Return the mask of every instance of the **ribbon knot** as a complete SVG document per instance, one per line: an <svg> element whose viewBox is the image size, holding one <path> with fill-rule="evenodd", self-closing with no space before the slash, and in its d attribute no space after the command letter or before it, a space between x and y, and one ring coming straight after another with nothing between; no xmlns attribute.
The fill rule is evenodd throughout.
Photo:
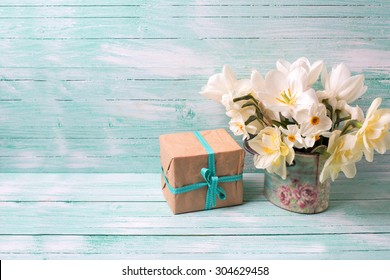
<svg viewBox="0 0 390 280"><path fill-rule="evenodd" d="M216 200L217 196L220 200L225 200L226 198L226 193L224 189L218 185L219 179L219 177L214 174L210 169L206 168L202 168L200 173L205 180L207 184L208 188L206 196L206 204L205 209L211 209L216 206Z"/></svg>

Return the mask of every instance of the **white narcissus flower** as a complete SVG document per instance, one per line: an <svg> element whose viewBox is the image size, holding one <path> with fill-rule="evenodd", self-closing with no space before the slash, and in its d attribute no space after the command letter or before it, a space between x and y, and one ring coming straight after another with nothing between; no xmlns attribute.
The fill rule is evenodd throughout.
<svg viewBox="0 0 390 280"><path fill-rule="evenodd" d="M323 131L314 134L306 135L304 139L305 147L306 148L310 148L314 146L316 142L316 141L320 140L320 136L324 136L324 137L328 138L331 136L331 132L327 131Z"/></svg>
<svg viewBox="0 0 390 280"><path fill-rule="evenodd" d="M353 178L356 174L356 167L355 163L361 160L362 154L361 149L357 148L356 143L357 139L356 135L352 134L346 134L341 136L341 130L335 130L330 137L327 152L331 155L326 161L324 165L323 169L320 175L320 182L323 182L329 178L333 181L337 178L340 171L341 171L345 174L347 178Z"/></svg>
<svg viewBox="0 0 390 280"><path fill-rule="evenodd" d="M327 158L320 176L320 181L323 182L329 178L335 180L341 171L349 178L354 177L356 173L355 163L361 159L364 154L368 161L373 161L374 151L384 154L390 147L390 109L378 109L381 102L380 98L375 99L368 110L365 119L362 109L357 106L352 107L348 104L358 99L368 89L364 84L364 75L351 76L350 70L342 63L333 67L329 74L322 61L317 61L311 64L307 58L302 57L291 63L284 60L277 60L276 69L269 72L264 78L257 70L253 70L250 79L244 79L238 80L233 72L228 66L224 66L221 73L211 76L201 92L205 96L221 103L225 106L227 115L231 118L229 124L230 128L235 135L243 135L243 139L248 139L248 145L258 154L254 156L255 166L277 174L285 179L287 175L287 164L291 164L295 156L294 149L311 148L316 152L323 151L323 146L327 144ZM315 92L312 86L318 79L320 72L323 90ZM335 130L339 126L344 124L344 128L340 130Z"/></svg>
<svg viewBox="0 0 390 280"><path fill-rule="evenodd" d="M267 169L267 171L271 173L275 173L285 179L287 175L286 162L291 164L295 156L294 150L281 140L281 135L280 130L276 127L266 127L255 137L248 141L249 146L258 154L254 156L254 163L257 168Z"/></svg>
<svg viewBox="0 0 390 280"><path fill-rule="evenodd" d="M220 102L225 106L226 111L235 110L238 108L241 108L241 104L233 101L235 97L239 97L250 94L252 92L250 80L246 79L241 79L243 80L237 80L235 84L235 86L232 91L227 92L226 94L222 95Z"/></svg>
<svg viewBox="0 0 390 280"><path fill-rule="evenodd" d="M303 136L317 135L321 133L329 130L332 126L332 121L327 115L327 111L325 105L321 104L314 104L309 108L300 110L296 113L295 118L296 121L301 124L300 129L301 127L301 132Z"/></svg>
<svg viewBox="0 0 390 280"><path fill-rule="evenodd" d="M262 128L259 122L255 121L254 121L247 125L245 125L245 121L242 116L243 115L237 114L230 120L229 125L230 130L232 131L234 135L239 136L239 135L243 135L243 140L245 139L249 139L250 135L249 134L255 135L253 134L255 134Z"/></svg>
<svg viewBox="0 0 390 280"><path fill-rule="evenodd" d="M242 96L249 94L253 92L252 87L253 82L249 79L245 79L237 80L237 79L233 71L226 64L223 68L222 73L215 74L209 78L208 83L205 85L200 93L208 98L221 103L225 106L226 110L237 109L237 105L233 101L234 98Z"/></svg>
<svg viewBox="0 0 390 280"><path fill-rule="evenodd" d="M224 104L226 109L226 115L232 118L236 116L237 115L242 115L243 119L247 120L250 116L255 114L255 108L252 106L242 108L242 103L240 102L233 102L233 98L229 100L227 96L225 95L222 100L222 104Z"/></svg>
<svg viewBox="0 0 390 280"><path fill-rule="evenodd" d="M344 111L348 113L348 114L352 120L356 120L362 122L364 121L364 115L363 111L359 106L355 106L353 107L348 104L345 104L344 107ZM343 115L340 116L343 117Z"/></svg>
<svg viewBox="0 0 390 280"><path fill-rule="evenodd" d="M292 64L285 60L281 59L276 62L277 69L287 75L291 72L297 68L301 67L305 69L308 75L307 84L309 87L315 83L318 79L323 67L323 61L320 60L315 62L312 65L307 58L303 57L299 58L294 62Z"/></svg>
<svg viewBox="0 0 390 280"><path fill-rule="evenodd" d="M386 150L390 149L390 135L389 131L390 125L390 109L378 109L381 103L381 98L376 98L372 103L367 112L366 117L363 123L361 128L358 130L357 135L358 142L362 148L367 161L372 162L374 154L374 150L381 154L385 154Z"/></svg>
<svg viewBox="0 0 390 280"><path fill-rule="evenodd" d="M337 109L341 109L342 105L338 102L343 100L348 103L350 103L356 100L366 92L367 88L364 84L364 75L360 74L359 75L351 76L350 70L348 68L345 64L342 63L332 68L332 69L329 75L325 68L324 69L321 76L323 87L324 85L324 90L318 92L319 97L322 101L322 99L328 99L331 104Z"/></svg>
<svg viewBox="0 0 390 280"><path fill-rule="evenodd" d="M320 134L312 134L305 136L304 141L305 148L310 148L314 146L316 141L318 141L320 138Z"/></svg>
<svg viewBox="0 0 390 280"><path fill-rule="evenodd" d="M232 132L236 135L244 135L244 139L249 137L248 133L255 134L264 127L257 121L252 122L245 127L245 121L249 119L251 116L256 115L256 111L254 107L250 106L242 108L240 103L231 101L229 108L225 114L232 119L229 123L230 128Z"/></svg>
<svg viewBox="0 0 390 280"><path fill-rule="evenodd" d="M301 133L299 127L296 125L287 125L287 129L281 128L280 129L283 134L284 134L284 138L283 139L286 144L290 147L303 148L305 147L304 140L301 135Z"/></svg>
<svg viewBox="0 0 390 280"><path fill-rule="evenodd" d="M265 92L259 97L264 103L270 109L276 112L281 112L286 117L290 118L293 112L302 108L310 107L314 103L318 103L318 100L314 90L312 88L308 88L307 84L308 74L304 68L300 67L287 74L277 70L273 70L267 73L265 80Z"/></svg>
<svg viewBox="0 0 390 280"><path fill-rule="evenodd" d="M250 81L251 87L256 98L259 99L263 92L265 92L266 87L265 86L265 80L261 74L257 70L253 70L251 74L251 78Z"/></svg>
<svg viewBox="0 0 390 280"><path fill-rule="evenodd" d="M243 138L245 139L248 134L245 128L245 122L240 114L237 114L230 120L229 125L230 130L237 136L241 135L245 135L244 136Z"/></svg>
<svg viewBox="0 0 390 280"><path fill-rule="evenodd" d="M215 74L210 77L207 84L202 88L201 94L215 101L220 102L222 101L222 96L229 93L233 96L237 82L234 72L229 67L225 65L223 68L222 73Z"/></svg>

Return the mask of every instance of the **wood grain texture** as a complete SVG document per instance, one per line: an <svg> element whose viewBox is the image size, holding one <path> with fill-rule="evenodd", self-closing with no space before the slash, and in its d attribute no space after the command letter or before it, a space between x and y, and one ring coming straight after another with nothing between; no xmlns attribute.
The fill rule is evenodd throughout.
<svg viewBox="0 0 390 280"><path fill-rule="evenodd" d="M17 1L2 1L0 8L0 48L0 126L0 172L155 172L158 167L158 146L156 140L161 133L227 127L228 120L221 107L197 94L210 75L220 70L223 64L230 64L240 77L246 77L254 66L264 73L273 68L276 60L282 57L291 60L303 55L313 59L324 59L329 65L346 62L355 73L365 73L369 91L358 103L366 109L374 96L384 98L383 105L389 107L389 14L387 1L356 1L352 4L348 1L188 1L125 1L46 1L23 0ZM247 171L255 171L247 158ZM149 149L140 149L144 142ZM386 156L381 162L388 163Z"/></svg>
<svg viewBox="0 0 390 280"><path fill-rule="evenodd" d="M160 174L154 174L4 174L0 174L0 221L3 226L0 230L0 255L1 259L36 258L84 258L88 259L133 258L175 258L198 259L213 258L230 259L238 258L307 259L311 258L334 259L381 259L390 257L390 199L387 185L389 178L382 173L368 173L378 178L374 185L363 171L356 179L361 182L357 187L354 180L341 179L332 185L331 206L326 212L316 215L302 215L280 209L267 202L262 194L263 174L248 174L244 176L245 200L242 206L231 207L173 216L163 198L160 188Z"/></svg>
<svg viewBox="0 0 390 280"><path fill-rule="evenodd" d="M227 127L228 119L222 107L198 94L210 75L220 71L224 64L230 64L240 78L247 77L255 67L264 74L275 67L275 61L281 57L290 61L305 55L311 60L323 59L329 67L340 62L346 63L353 73L365 73L368 92L356 102L365 110L377 95L383 99L383 107L390 107L390 2L383 0L317 0L193 0L189 1L171 0L49 0L1 0L0 8L0 259L308 259L390 259L390 229L389 154L375 156L373 164L362 161L358 164L358 175L352 181L342 177L332 185L330 209L324 213L310 216L290 213L271 205L262 195L263 175L253 167L251 155L247 155L245 162L245 202L243 206L172 216L160 192L159 134Z"/></svg>

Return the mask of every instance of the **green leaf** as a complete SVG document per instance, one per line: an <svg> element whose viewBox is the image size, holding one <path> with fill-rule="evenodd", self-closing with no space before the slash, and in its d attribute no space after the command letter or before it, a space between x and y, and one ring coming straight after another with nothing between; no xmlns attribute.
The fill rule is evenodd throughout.
<svg viewBox="0 0 390 280"><path fill-rule="evenodd" d="M253 115L249 117L248 120L245 121L245 125L247 125L252 122L258 119L257 118L257 117Z"/></svg>
<svg viewBox="0 0 390 280"><path fill-rule="evenodd" d="M287 128L286 124L285 124L281 122L275 121L277 120L272 120L272 123L277 126L280 126L284 128Z"/></svg>
<svg viewBox="0 0 390 280"><path fill-rule="evenodd" d="M264 117L261 111L257 106L256 108L256 113L259 119L264 123L263 119Z"/></svg>
<svg viewBox="0 0 390 280"><path fill-rule="evenodd" d="M233 99L233 102L236 102L244 100L251 100L256 101L254 97L250 94L247 95L239 97Z"/></svg>
<svg viewBox="0 0 390 280"><path fill-rule="evenodd" d="M241 106L243 108L251 106L256 106L256 105L253 101L249 101L245 103Z"/></svg>

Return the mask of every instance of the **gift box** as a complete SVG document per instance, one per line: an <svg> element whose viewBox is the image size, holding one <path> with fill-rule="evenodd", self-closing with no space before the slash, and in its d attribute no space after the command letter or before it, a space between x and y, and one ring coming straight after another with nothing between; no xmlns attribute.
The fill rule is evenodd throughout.
<svg viewBox="0 0 390 280"><path fill-rule="evenodd" d="M171 209L174 214L196 211L242 204L243 200L243 189L242 176L245 152L229 134L226 130L221 129L196 132L190 132L162 135L160 137L160 154L162 169L162 191Z"/></svg>

